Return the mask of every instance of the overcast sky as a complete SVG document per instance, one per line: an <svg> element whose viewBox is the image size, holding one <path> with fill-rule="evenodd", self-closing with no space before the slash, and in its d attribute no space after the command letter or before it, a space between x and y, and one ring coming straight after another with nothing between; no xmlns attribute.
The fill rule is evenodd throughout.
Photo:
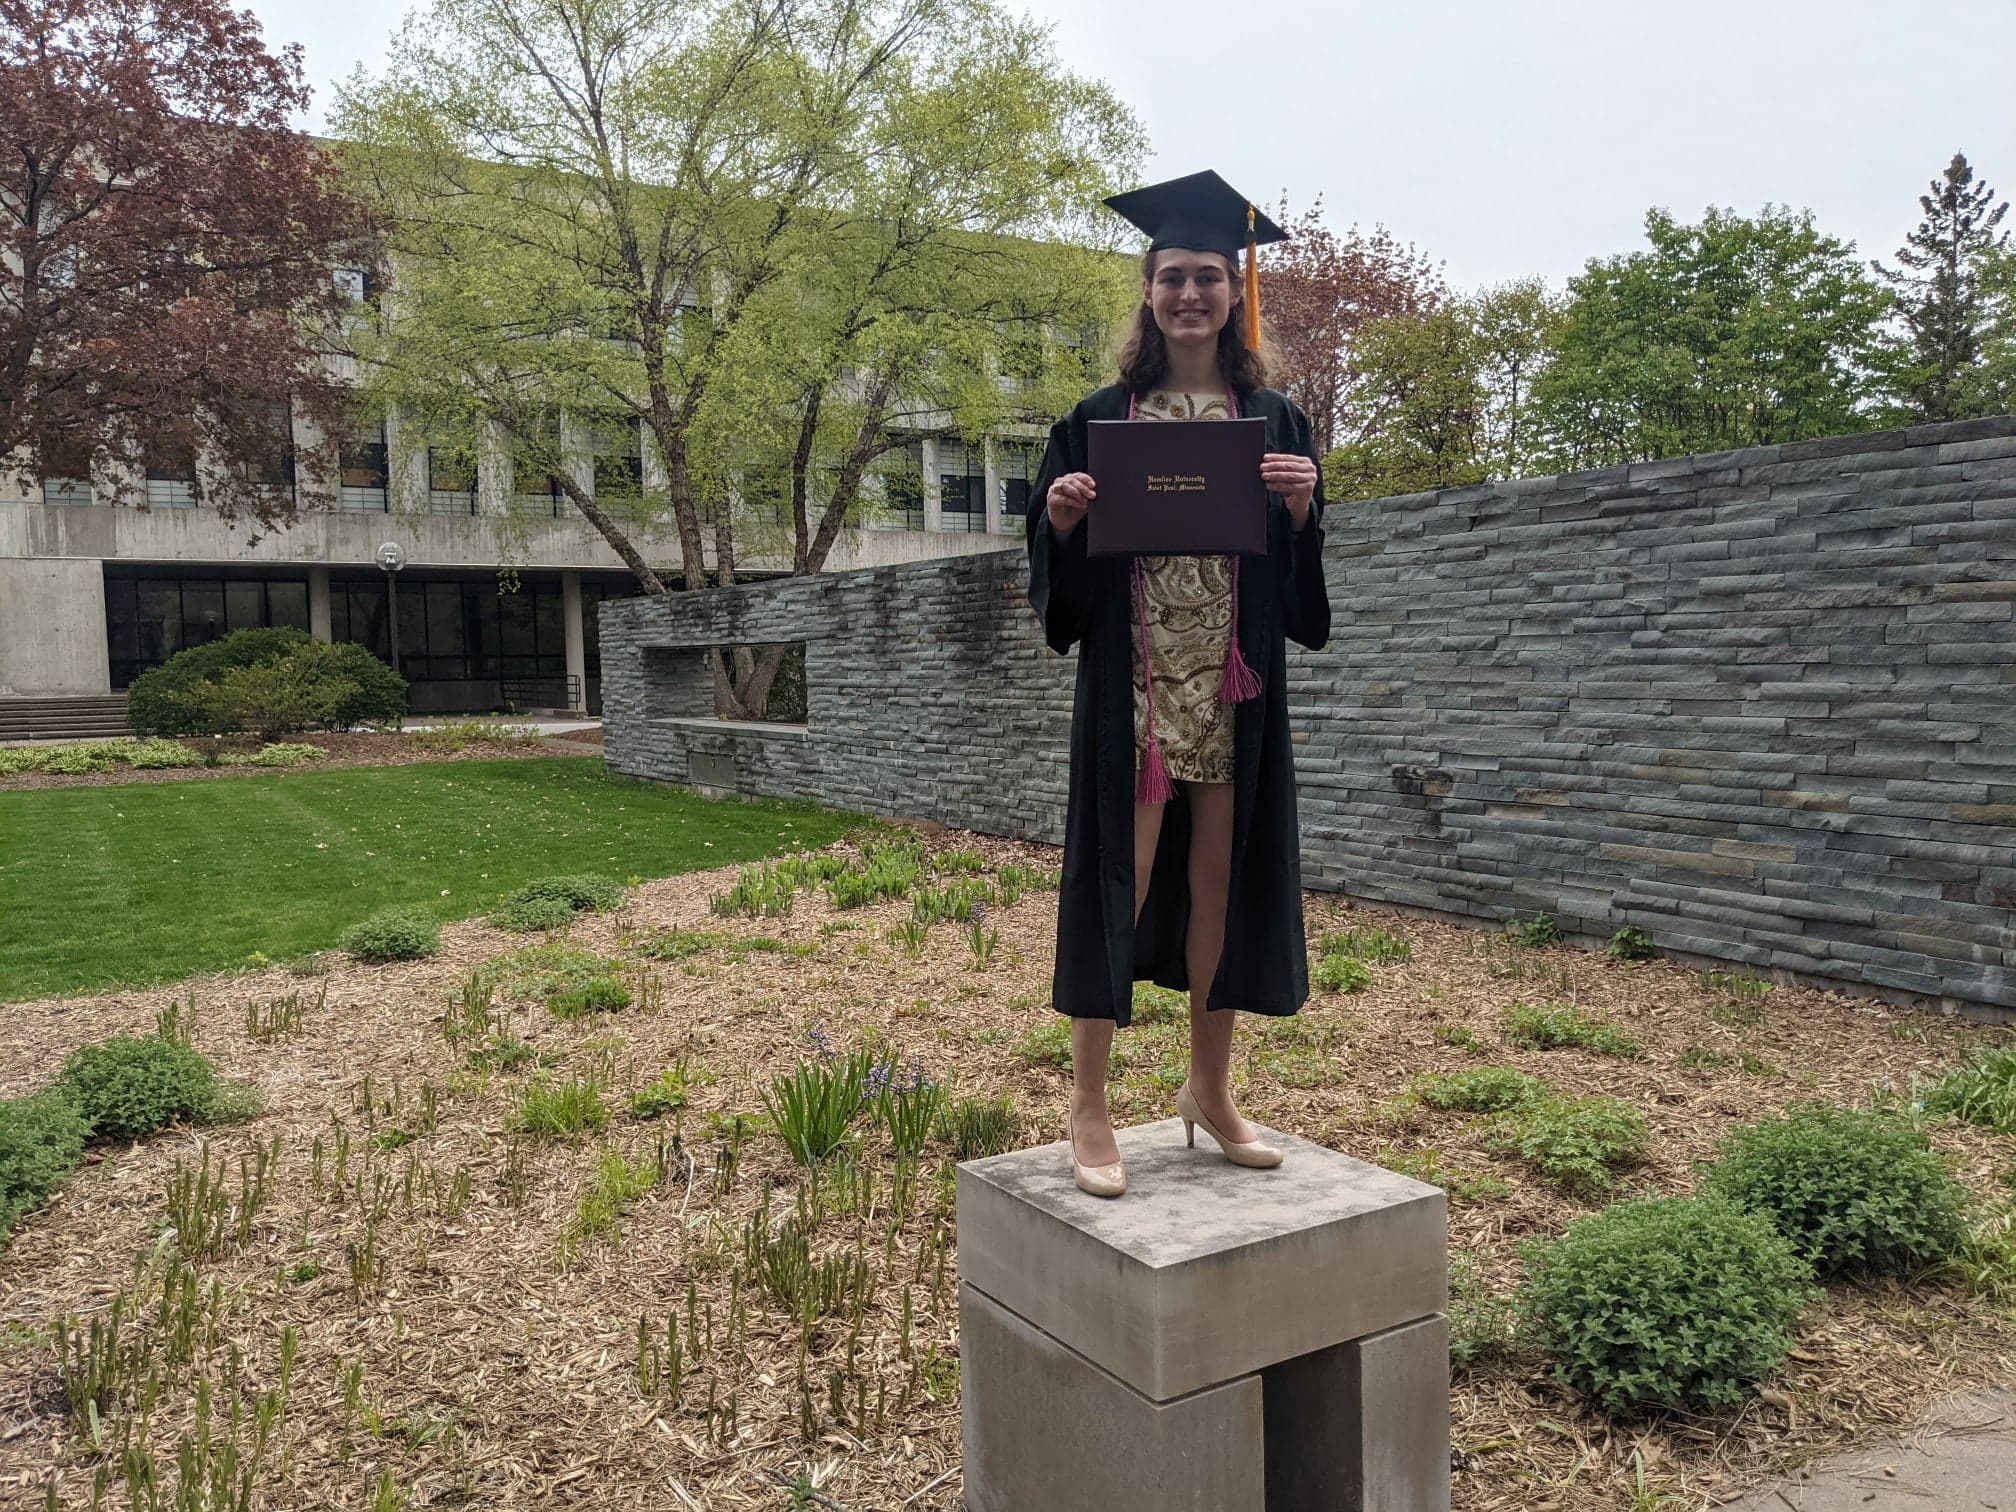
<svg viewBox="0 0 2016 1512"><path fill-rule="evenodd" d="M1105 79L1145 122L1154 148L1152 179L1213 167L1251 198L1272 204L1284 191L1296 210L1321 196L1332 226L1381 224L1445 262L1449 281L1462 289L1535 273L1558 285L1592 257L1641 247L1644 211L1658 204L1691 221L1710 203L1755 213L1766 201L1814 210L1821 228L1887 259L1919 217L1916 197L1959 149L2000 194L2016 193L2016 111L2009 107L2009 76L2016 63L2016 0L1311 0L1004 0L1054 26L1060 52L1077 71ZM375 71L407 0L251 0L272 45L301 42L316 95L315 126L336 82L360 63Z"/></svg>

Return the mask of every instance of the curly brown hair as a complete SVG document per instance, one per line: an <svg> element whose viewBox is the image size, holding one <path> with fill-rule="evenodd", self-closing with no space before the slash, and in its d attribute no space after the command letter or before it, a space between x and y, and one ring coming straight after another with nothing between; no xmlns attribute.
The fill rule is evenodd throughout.
<svg viewBox="0 0 2016 1512"><path fill-rule="evenodd" d="M1237 264L1230 258L1225 261L1235 292L1230 314L1217 339L1219 368L1230 386L1244 396L1265 387L1273 350L1263 322L1261 350L1253 352L1243 341L1243 286ZM1118 380L1131 394L1147 394L1166 373L1168 364L1166 343L1145 298L1136 308L1134 321L1124 328L1116 353ZM1153 250L1144 255L1142 270L1144 284L1153 280L1159 253Z"/></svg>

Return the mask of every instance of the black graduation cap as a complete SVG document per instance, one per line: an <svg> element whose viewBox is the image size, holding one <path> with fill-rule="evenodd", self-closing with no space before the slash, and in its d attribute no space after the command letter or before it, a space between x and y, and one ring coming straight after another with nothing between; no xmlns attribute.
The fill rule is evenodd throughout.
<svg viewBox="0 0 2016 1512"><path fill-rule="evenodd" d="M1286 240L1289 235L1213 171L1207 170L1109 197L1103 203L1151 237L1150 250L1173 248L1211 252L1236 259L1241 249Z"/></svg>
<svg viewBox="0 0 2016 1512"><path fill-rule="evenodd" d="M1216 253L1236 262L1242 246L1245 252L1245 344L1256 351L1260 344L1258 271L1255 256L1258 246L1288 240L1288 234L1213 171L1207 170L1106 198L1103 203L1151 237L1150 251L1172 248Z"/></svg>

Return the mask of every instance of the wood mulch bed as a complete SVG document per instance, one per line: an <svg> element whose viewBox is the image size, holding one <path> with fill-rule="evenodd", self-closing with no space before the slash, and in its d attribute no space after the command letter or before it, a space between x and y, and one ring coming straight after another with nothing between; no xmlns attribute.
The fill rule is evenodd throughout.
<svg viewBox="0 0 2016 1512"><path fill-rule="evenodd" d="M404 731L362 732L312 732L289 739L322 748L324 756L293 767L219 766L136 770L122 766L110 772L74 774L22 773L0 776L0 792L37 789L104 786L270 775L277 771L314 771L363 766L400 766L442 761L599 754L602 748L601 729L597 728L533 739L473 740L458 749L429 748ZM208 748L252 754L262 743L250 737L227 737L216 740L186 739L181 743L200 752Z"/></svg>
<svg viewBox="0 0 2016 1512"><path fill-rule="evenodd" d="M226 1299L221 1335L242 1350L244 1380L274 1387L283 1326L299 1335L285 1415L260 1476L267 1508L370 1507L386 1476L411 1506L777 1509L800 1474L845 1512L948 1512L960 1506L956 1275L948 1154L934 1143L905 1216L891 1216L892 1155L879 1134L863 1143L875 1190L827 1200L813 1252L864 1254L878 1284L857 1331L827 1318L800 1355L798 1324L758 1289L738 1289L746 1224L790 1212L802 1174L760 1124L734 1149L734 1119L762 1113L761 1091L815 1048L872 1039L966 1094L1011 1097L1025 1144L1063 1138L1068 1075L1034 1055L1030 1032L1047 1024L1056 895L1038 890L988 913L1000 945L982 970L959 927L938 923L915 958L887 933L911 915L906 901L841 912L806 894L784 918L718 919L708 908L733 871L644 882L621 913L578 920L565 943L619 959L638 1005L570 1022L499 992L495 1002L542 1065L478 1076L442 1028L477 967L536 942L473 922L448 927L438 957L375 968L346 960L203 978L177 987L16 1004L0 1023L0 1087L14 1095L44 1084L71 1049L120 1032L146 1032L171 998L193 1006L195 1041L228 1075L259 1087L268 1111L238 1128L172 1131L129 1149L104 1149L16 1231L0 1265L0 1501L36 1507L52 1474L68 1506L89 1506L92 1454L68 1422L52 1341L65 1316L93 1317L164 1237L170 1181L208 1146L238 1191L239 1160L278 1137L277 1174L245 1237L198 1265ZM1865 1106L1874 1083L1906 1087L2009 1033L1799 986L1777 985L1753 1007L1672 962L1624 963L1568 948L1516 949L1491 932L1308 894L1308 933L1377 926L1405 937L1412 958L1377 965L1365 990L1314 996L1291 1030L1241 1023L1242 1106L1262 1122L1372 1161L1422 1160L1510 1185L1509 1196L1451 1202L1450 1242L1502 1296L1519 1275L1514 1245L1586 1211L1483 1147L1471 1119L1395 1104L1417 1074L1505 1063L1578 1093L1609 1093L1643 1110L1655 1133L1651 1160L1619 1192L1679 1192L1725 1128L1810 1096ZM1617 1426L1591 1411L1536 1358L1515 1353L1457 1376L1452 1393L1458 1510L1536 1512L1719 1505L1807 1457L1896 1430L1948 1391L2011 1379L2016 1320L1946 1284L1834 1284L1804 1321L1798 1352L1766 1394L1731 1414ZM1500 1015L1516 1002L1566 1001L1609 1018L1643 1043L1638 1059L1508 1048ZM616 1112L604 1138L540 1142L511 1128L525 1086L575 1076L605 1080ZM1157 1065L1183 1049L1178 1025L1126 1030L1112 1100L1121 1123L1170 1115ZM564 1243L608 1150L666 1165L662 1181L628 1203L618 1236ZM690 1294L695 1334L679 1399L639 1391L637 1331L685 1333ZM2010 1170L2011 1141L1963 1126L1932 1133L1969 1187L1988 1193ZM684 1061L691 1103L675 1121L626 1118L627 1095ZM1058 865L1055 849L954 834L931 842L980 850L988 864ZM151 1442L166 1461L192 1412L186 1383L155 1406ZM295 995L303 1008L299 1033L257 1040L246 1015ZM1488 1055L1448 1042L1467 1028Z"/></svg>

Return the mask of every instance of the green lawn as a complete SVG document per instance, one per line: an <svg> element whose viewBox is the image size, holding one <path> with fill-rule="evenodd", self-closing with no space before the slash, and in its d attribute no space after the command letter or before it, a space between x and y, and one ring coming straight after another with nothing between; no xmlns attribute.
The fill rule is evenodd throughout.
<svg viewBox="0 0 2016 1512"><path fill-rule="evenodd" d="M589 871L613 878L654 877L749 860L834 840L862 820L803 804L720 802L611 775L597 758L524 759L423 764L213 780L0 793L0 1001L167 981L242 964L256 952L276 960L331 946L352 923L389 904L422 904L445 921L487 911L502 893L538 876Z"/></svg>

